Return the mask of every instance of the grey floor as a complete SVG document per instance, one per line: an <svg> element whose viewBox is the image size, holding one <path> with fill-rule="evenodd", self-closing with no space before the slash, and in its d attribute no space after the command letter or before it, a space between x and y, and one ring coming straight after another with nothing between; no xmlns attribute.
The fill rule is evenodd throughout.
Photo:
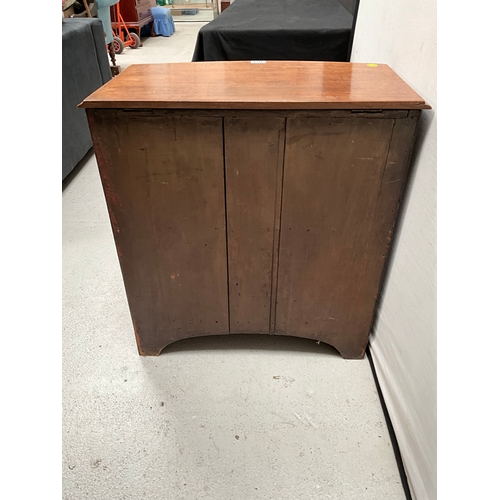
<svg viewBox="0 0 500 500"><path fill-rule="evenodd" d="M173 14L175 22L194 22L192 21L201 22L208 22L214 19L216 15L214 9L199 9L196 14L189 13L191 14L184 13L186 14L179 15L176 13ZM187 8L186 12L190 11Z"/></svg>
<svg viewBox="0 0 500 500"><path fill-rule="evenodd" d="M365 499L404 500L404 493L368 360L345 361L330 346L305 339L251 335L189 339L170 346L158 357L139 357L94 155L90 152L63 192L63 499L89 499L248 500ZM127 49L117 59L122 68L135 63L191 60L196 34L202 23L178 23L176 34L169 38L150 38L138 50Z"/></svg>

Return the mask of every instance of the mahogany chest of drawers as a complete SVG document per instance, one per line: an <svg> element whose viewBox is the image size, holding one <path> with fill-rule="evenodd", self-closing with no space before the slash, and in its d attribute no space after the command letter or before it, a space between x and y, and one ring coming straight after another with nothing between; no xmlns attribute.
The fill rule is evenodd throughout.
<svg viewBox="0 0 500 500"><path fill-rule="evenodd" d="M140 355L158 355L165 346L180 339L204 335L248 333L289 335L314 339L333 345L346 358L364 357L394 226L409 167L419 115L428 105L386 65L352 63L248 61L133 65L81 103L86 108Z"/></svg>
<svg viewBox="0 0 500 500"><path fill-rule="evenodd" d="M136 23L151 16L151 8L157 4L152 0L120 0L119 4L121 16L123 17L124 22ZM117 22L114 8L110 8L111 14L111 18L112 22Z"/></svg>

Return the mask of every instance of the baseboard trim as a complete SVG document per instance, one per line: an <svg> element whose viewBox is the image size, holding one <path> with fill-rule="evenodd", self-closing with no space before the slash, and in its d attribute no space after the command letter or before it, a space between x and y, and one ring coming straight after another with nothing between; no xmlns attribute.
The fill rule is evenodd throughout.
<svg viewBox="0 0 500 500"><path fill-rule="evenodd" d="M373 359L370 350L370 346L368 346L366 352L367 357L369 361L378 394L387 426L398 469L400 476L403 489L405 493L406 500L412 500L411 491L406 472L400 451L399 445L396 436L385 401L378 378Z"/></svg>

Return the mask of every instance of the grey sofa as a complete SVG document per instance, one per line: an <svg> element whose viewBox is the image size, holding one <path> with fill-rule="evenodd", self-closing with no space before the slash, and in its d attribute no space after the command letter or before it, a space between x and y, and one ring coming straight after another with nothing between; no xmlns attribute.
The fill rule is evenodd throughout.
<svg viewBox="0 0 500 500"><path fill-rule="evenodd" d="M77 108L77 104L112 78L102 23L101 19L91 18L70 18L62 20L62 179L64 180L91 148L92 143L85 111Z"/></svg>

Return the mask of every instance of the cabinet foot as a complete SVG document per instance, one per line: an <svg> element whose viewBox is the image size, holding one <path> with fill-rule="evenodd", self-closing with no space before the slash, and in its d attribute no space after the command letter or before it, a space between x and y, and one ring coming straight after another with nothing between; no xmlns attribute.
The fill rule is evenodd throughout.
<svg viewBox="0 0 500 500"><path fill-rule="evenodd" d="M359 360L364 358L368 340L364 340L360 341L356 339L351 339L344 341L333 340L323 339L319 338L318 340L327 343L335 348L339 352L343 359L359 359Z"/></svg>
<svg viewBox="0 0 500 500"><path fill-rule="evenodd" d="M354 348L349 348L339 349L338 347L334 346L339 352L341 355L343 359L356 359L360 360L364 358L365 357L366 345L361 348L360 347Z"/></svg>
<svg viewBox="0 0 500 500"><path fill-rule="evenodd" d="M159 356L163 350L166 346L158 347L143 347L139 345L138 346L138 350L140 355L143 356Z"/></svg>

